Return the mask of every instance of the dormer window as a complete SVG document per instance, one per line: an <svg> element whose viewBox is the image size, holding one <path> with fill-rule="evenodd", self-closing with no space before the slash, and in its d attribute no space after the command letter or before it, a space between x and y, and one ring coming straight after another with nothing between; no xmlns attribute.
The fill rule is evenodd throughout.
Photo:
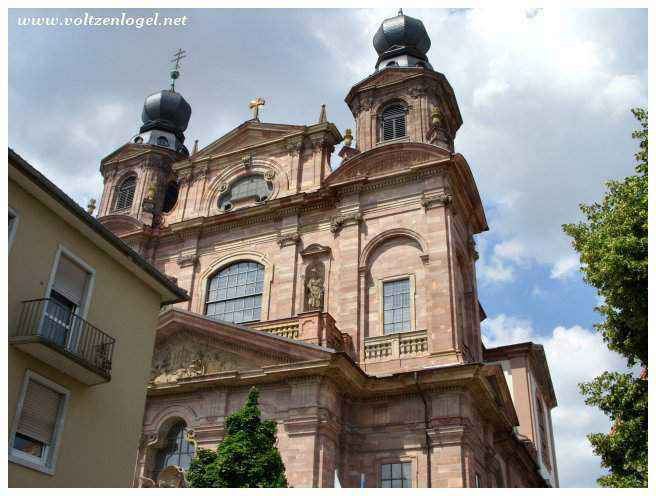
<svg viewBox="0 0 656 496"><path fill-rule="evenodd" d="M221 195L219 202L219 208L223 211L228 211L233 209L235 205L242 203L253 202L258 203L266 201L270 196L273 190L273 186L270 181L267 181L262 174L253 174L238 180L231 186L225 194Z"/></svg>
<svg viewBox="0 0 656 496"><path fill-rule="evenodd" d="M386 107L381 114L381 118L380 131L381 141L385 141L397 139L406 136L406 116L407 110L402 104L396 103Z"/></svg>

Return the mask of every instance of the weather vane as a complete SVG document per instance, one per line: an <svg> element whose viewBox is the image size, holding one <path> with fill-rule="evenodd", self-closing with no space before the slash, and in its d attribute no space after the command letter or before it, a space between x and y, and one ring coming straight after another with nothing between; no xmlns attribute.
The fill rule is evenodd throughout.
<svg viewBox="0 0 656 496"><path fill-rule="evenodd" d="M174 58L170 61L175 63L175 64L171 71L170 75L171 79L171 91L175 91L175 81L179 78L180 74L179 70L180 66L180 60L186 57L186 51L181 49L177 49L179 50L174 54Z"/></svg>

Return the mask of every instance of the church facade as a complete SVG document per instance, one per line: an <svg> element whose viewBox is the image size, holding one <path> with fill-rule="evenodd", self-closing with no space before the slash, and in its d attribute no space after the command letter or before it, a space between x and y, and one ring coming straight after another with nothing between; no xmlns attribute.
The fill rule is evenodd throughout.
<svg viewBox="0 0 656 496"><path fill-rule="evenodd" d="M402 14L383 21L373 41L379 56L374 73L352 87L345 99L355 119L355 132L341 132L327 120L324 108L314 125L267 124L258 117L262 99L252 101L253 117L202 149L189 153L183 142L192 107L173 88L151 95L145 101L140 134L101 161L104 188L97 219L189 293L190 301L169 306L160 315L143 427L134 475L134 486L177 485L197 447L215 448L223 437L225 417L242 406L252 385L259 389L263 416L277 421L278 442L290 485L297 487L333 487L337 477L342 487L558 487L551 414L557 402L543 348L531 342L486 350L481 341L480 324L485 317L477 292L475 235L488 229L483 207L468 163L453 147L462 120L453 89L443 74L433 70L426 55L431 43L421 21ZM335 148L342 143L337 168L331 162Z"/></svg>

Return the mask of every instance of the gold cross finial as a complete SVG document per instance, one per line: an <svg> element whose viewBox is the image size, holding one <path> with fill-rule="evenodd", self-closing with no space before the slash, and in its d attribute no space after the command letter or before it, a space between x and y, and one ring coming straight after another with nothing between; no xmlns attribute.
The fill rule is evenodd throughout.
<svg viewBox="0 0 656 496"><path fill-rule="evenodd" d="M253 111L253 115L252 119L259 120L259 107L260 107L266 104L265 100L260 97L256 97L254 100L250 101L249 106L249 108Z"/></svg>

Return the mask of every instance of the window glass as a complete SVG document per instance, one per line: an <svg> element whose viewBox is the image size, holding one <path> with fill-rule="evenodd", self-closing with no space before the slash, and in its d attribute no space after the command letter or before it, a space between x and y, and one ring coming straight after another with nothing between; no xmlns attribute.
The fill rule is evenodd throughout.
<svg viewBox="0 0 656 496"><path fill-rule="evenodd" d="M233 184L227 192L220 197L219 202L219 208L222 210L230 210L234 203L245 200L252 200L258 202L264 201L270 197L273 189L271 182L267 181L262 174L254 174L240 179Z"/></svg>
<svg viewBox="0 0 656 496"><path fill-rule="evenodd" d="M407 278L383 283L383 306L384 334L396 333L410 330L410 280Z"/></svg>
<svg viewBox="0 0 656 496"><path fill-rule="evenodd" d="M264 286L264 267L260 263L243 261L235 263L223 269L209 280L205 314L209 317L229 322L240 323L260 320L263 290Z"/></svg>
<svg viewBox="0 0 656 496"><path fill-rule="evenodd" d="M188 431L184 422L178 422L172 426L167 434L165 444L157 453L154 468L153 479L157 480L160 472L164 469L169 466L175 465L186 471L189 467L195 453L195 448L193 443L188 440Z"/></svg>
<svg viewBox="0 0 656 496"><path fill-rule="evenodd" d="M400 462L402 463L381 464L381 482L380 486L383 488L412 488L411 473L411 462Z"/></svg>

